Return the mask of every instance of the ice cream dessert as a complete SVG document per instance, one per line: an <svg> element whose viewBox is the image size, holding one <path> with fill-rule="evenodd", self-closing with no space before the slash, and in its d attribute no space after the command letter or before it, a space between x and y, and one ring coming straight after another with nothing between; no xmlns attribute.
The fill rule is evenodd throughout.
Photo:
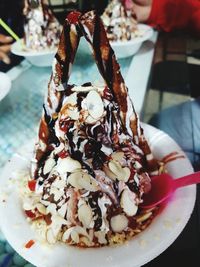
<svg viewBox="0 0 200 267"><path fill-rule="evenodd" d="M136 16L133 10L134 9L126 9L124 5L122 0L111 0L104 12L102 16L102 18L107 34L109 40L112 41L127 41L132 39L138 36L141 36L142 34L138 29L138 25Z"/></svg>
<svg viewBox="0 0 200 267"><path fill-rule="evenodd" d="M61 31L61 27L59 23L51 11L45 3L45 0L25 0L24 13L25 18L24 31L24 36L25 48L28 50L38 51L45 50L49 50L56 49L59 42L60 35Z"/></svg>
<svg viewBox="0 0 200 267"><path fill-rule="evenodd" d="M150 190L151 184L150 174L157 173L158 166L152 155L130 98L113 51L109 44L101 19L92 11L82 14L76 12L70 13L66 18L57 53L54 60L52 73L48 88L48 95L44 104L44 110L39 129L39 137L32 162L31 178L26 178L23 182L22 198L24 211L41 238L53 244L59 241L72 245L84 247L96 247L121 243L145 229L150 223L155 215L155 210L147 211L139 208L144 194ZM101 87L88 83L81 85L69 85L68 81L80 38L85 38L91 47L100 73L106 83Z"/></svg>

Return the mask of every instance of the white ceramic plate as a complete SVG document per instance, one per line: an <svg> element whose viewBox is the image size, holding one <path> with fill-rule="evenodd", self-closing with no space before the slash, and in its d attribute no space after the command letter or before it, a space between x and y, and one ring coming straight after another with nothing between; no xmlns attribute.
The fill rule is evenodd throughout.
<svg viewBox="0 0 200 267"><path fill-rule="evenodd" d="M25 57L30 63L36 66L43 67L52 65L52 62L56 52L56 48L55 50L50 50L32 51L27 51L24 49L22 44L23 42L24 41L20 40L16 42L11 46L11 52L16 55Z"/></svg>
<svg viewBox="0 0 200 267"><path fill-rule="evenodd" d="M6 73L0 72L0 101L7 95L10 90L11 86L11 81L9 77Z"/></svg>
<svg viewBox="0 0 200 267"><path fill-rule="evenodd" d="M129 41L123 41L111 42L111 45L116 54L117 58L125 58L133 55L137 53L141 46L144 41L148 40L152 37L153 33L153 28L145 24L138 24L138 29L142 34L142 36L136 37L133 39Z"/></svg>
<svg viewBox="0 0 200 267"><path fill-rule="evenodd" d="M8 162L3 171L0 178L0 187L2 191L0 195L0 223L2 230L10 244L15 248L17 252L30 262L38 267L100 267L104 266L109 267L133 267L140 266L150 261L164 251L179 235L187 223L194 207L196 192L196 186L190 186L177 190L172 199L161 213L154 219L152 223L145 231L138 235L131 241L124 245L111 248L107 247L95 249L79 249L74 247L70 247L60 244L50 247L45 246L37 243L29 249L24 249L24 244L31 239L35 239L35 234L26 220L22 210L21 205L17 191L16 184L7 182L16 170L21 170L29 167L29 160L31 155L32 143L27 148L27 152L22 152L14 157ZM148 136L151 147L156 157L160 158L174 151L178 151L183 154L177 144L166 134L148 125L144 125L146 136ZM175 160L167 165L169 172L175 177L185 175L193 172L192 166L187 158Z"/></svg>

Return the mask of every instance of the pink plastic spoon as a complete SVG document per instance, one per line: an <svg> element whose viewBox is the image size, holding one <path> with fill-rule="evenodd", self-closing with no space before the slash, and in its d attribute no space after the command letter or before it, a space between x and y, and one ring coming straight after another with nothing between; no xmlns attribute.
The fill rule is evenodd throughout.
<svg viewBox="0 0 200 267"><path fill-rule="evenodd" d="M171 176L170 175L165 173L157 176L153 176L152 179L152 187L150 191L146 195L145 193L143 200L145 201L139 205L143 208L147 209L152 208L166 201L178 188L194 184L196 184L200 183L200 171L185 176L177 179L175 179Z"/></svg>

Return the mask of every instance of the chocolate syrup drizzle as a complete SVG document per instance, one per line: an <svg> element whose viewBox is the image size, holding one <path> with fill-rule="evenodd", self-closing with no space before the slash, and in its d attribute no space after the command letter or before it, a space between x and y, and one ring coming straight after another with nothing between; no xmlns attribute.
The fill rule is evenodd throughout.
<svg viewBox="0 0 200 267"><path fill-rule="evenodd" d="M66 18L63 29L59 46L58 51L55 57L56 62L54 71L50 80L47 103L44 107L43 128L44 131L48 132L48 144L45 139L46 148L43 152L40 147L36 152L36 159L39 159L37 167L41 166L41 161L48 157L49 154L48 149L50 144L59 145L59 141L55 134L55 120L53 118L53 114L58 113L62 105L62 100L65 95L70 95L70 86L67 85L70 74L71 67L73 63L81 36L83 36L88 42L92 48L95 60L100 72L106 83L110 91L113 98L113 106L116 106L117 111L120 115L120 132L115 134L120 134L123 132L127 135L133 136L132 141L136 143L134 137L137 136L139 141L139 145L143 152L142 161L145 170L157 170L157 163L153 160L147 160L146 155L151 153L148 144L145 139L141 127L136 125L139 124L132 102L131 103L132 112L135 119L129 123L133 133L130 133L126 127L127 114L128 108L127 103L128 95L124 80L121 74L119 65L116 60L114 53L108 41L101 19L96 15L93 10L82 15L77 12L72 13ZM70 154L72 158L80 160L92 174L91 168L84 163L82 159L82 154L78 150L74 150L73 133L70 129L73 128L73 122L66 133L69 144ZM100 169L105 159L105 154L97 147L98 142L96 142L94 148L96 152L93 156L93 168ZM107 118L113 123L109 123L110 128L111 127L109 136L106 137L113 142L116 140L112 140L114 131L115 117L113 117L113 109L111 112L109 105L106 108L108 116ZM51 98L52 93L57 98L58 102L54 111L50 109L53 105ZM85 95L83 92L78 95L78 106L80 111L80 106L81 100ZM100 128L96 128L96 134L94 130L93 138L98 136ZM63 91L57 91L57 87L63 84ZM140 128L141 133L140 137L137 128ZM89 134L89 127L86 129ZM101 129L100 131L105 131L105 129ZM37 156L38 152L41 156ZM35 177L37 180L37 175Z"/></svg>

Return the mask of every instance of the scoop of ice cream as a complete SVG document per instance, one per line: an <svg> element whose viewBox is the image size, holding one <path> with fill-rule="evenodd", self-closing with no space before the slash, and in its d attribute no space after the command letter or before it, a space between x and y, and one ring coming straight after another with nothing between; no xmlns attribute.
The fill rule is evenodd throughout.
<svg viewBox="0 0 200 267"><path fill-rule="evenodd" d="M137 21L136 16L132 9L126 9L122 1L118 0L112 0L107 7L104 12L102 16L102 18L107 34L109 40L114 41L125 41L130 40L137 36L138 36L139 32L137 26Z"/></svg>
<svg viewBox="0 0 200 267"><path fill-rule="evenodd" d="M39 131L39 136L32 162L32 177L21 186L25 191L23 198L24 210L41 236L50 243L61 241L68 244L85 247L95 247L123 242L147 227L154 215L152 211L143 212L139 207L144 193L150 190L151 184L149 173L157 170L157 161L155 166L153 157L140 125L138 117L134 110L118 64L108 41L100 18L93 12L88 12L83 15L74 11L65 21L64 29L58 51L54 59L52 75L48 87L48 94L43 107L44 111L41 120ZM96 86L89 82L81 86L67 84L81 35L85 38L91 46L99 69L105 82L102 87Z"/></svg>

